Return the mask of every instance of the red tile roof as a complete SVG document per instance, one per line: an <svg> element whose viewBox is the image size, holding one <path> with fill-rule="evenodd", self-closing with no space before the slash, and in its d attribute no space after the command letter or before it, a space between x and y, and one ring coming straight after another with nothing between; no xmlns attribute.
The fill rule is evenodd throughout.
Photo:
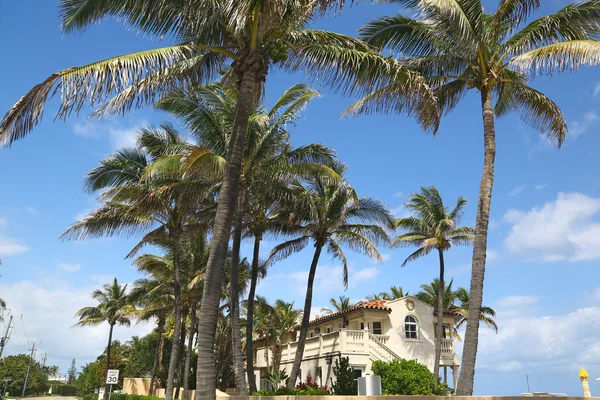
<svg viewBox="0 0 600 400"><path fill-rule="evenodd" d="M373 300L369 301L360 302L348 310L336 312L328 315L318 317L308 323L311 325L339 317L355 311L362 310L370 310L381 311L391 313L392 309L386 305L390 300Z"/></svg>

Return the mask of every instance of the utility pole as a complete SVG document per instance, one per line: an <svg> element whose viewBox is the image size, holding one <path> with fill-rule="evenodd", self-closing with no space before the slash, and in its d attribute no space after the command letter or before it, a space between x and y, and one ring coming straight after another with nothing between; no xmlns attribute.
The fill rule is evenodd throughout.
<svg viewBox="0 0 600 400"><path fill-rule="evenodd" d="M44 368L46 366L47 356L50 354L48 353L43 353L43 357L42 364Z"/></svg>
<svg viewBox="0 0 600 400"><path fill-rule="evenodd" d="M4 335L0 340L0 358L1 358L4 348L8 341L9 337L10 330L13 319L13 315L10 315L9 321L6 327L6 329Z"/></svg>
<svg viewBox="0 0 600 400"><path fill-rule="evenodd" d="M526 375L526 379L527 383L528 393L532 393L531 392L529 381L529 377L530 376Z"/></svg>
<svg viewBox="0 0 600 400"><path fill-rule="evenodd" d="M30 372L31 364L32 363L34 359L35 347L37 343L42 343L40 342L29 342L32 343L32 347L31 351L30 358L27 370L24 384L21 397L24 397L27 385L28 377Z"/></svg>

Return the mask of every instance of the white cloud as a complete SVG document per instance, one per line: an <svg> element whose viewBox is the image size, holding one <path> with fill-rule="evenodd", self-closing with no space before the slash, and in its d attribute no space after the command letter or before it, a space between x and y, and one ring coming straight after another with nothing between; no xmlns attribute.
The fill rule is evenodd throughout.
<svg viewBox="0 0 600 400"><path fill-rule="evenodd" d="M287 274L280 274L270 275L265 279L261 283L262 288L269 287L268 291L283 293L289 291L291 295L303 298L306 292L306 288L308 275L308 271L300 271ZM324 293L343 292L345 289L343 283L343 266L319 265L316 272L313 287L313 293ZM373 266L357 269L350 266L349 271L348 288L352 288L369 281L373 280L379 275L380 271L378 267ZM273 285L277 285L277 289L270 290Z"/></svg>
<svg viewBox="0 0 600 400"><path fill-rule="evenodd" d="M3 233L4 229L8 224L7 220L4 218L0 218L0 228L4 228L0 231L0 257L11 256L22 254L29 251L29 247L10 237L4 232Z"/></svg>
<svg viewBox="0 0 600 400"><path fill-rule="evenodd" d="M495 302L496 306L500 308L507 308L526 307L531 306L539 302L540 298L536 296L528 295L521 295L519 296L508 296L500 299Z"/></svg>
<svg viewBox="0 0 600 400"><path fill-rule="evenodd" d="M452 278L459 276L471 271L471 263L466 263L461 265L454 267L449 268L446 273L447 277Z"/></svg>
<svg viewBox="0 0 600 400"><path fill-rule="evenodd" d="M490 262L494 261L498 259L500 255L499 254L496 250L492 249L487 249L486 261L489 262Z"/></svg>
<svg viewBox="0 0 600 400"><path fill-rule="evenodd" d="M113 149L116 149L124 147L131 147L135 145L138 133L141 126L147 125L147 122L142 120L132 126L123 126L111 121L100 121L88 120L84 122L77 122L73 124L73 132L77 135L85 138L97 140L103 138L107 138Z"/></svg>
<svg viewBox="0 0 600 400"><path fill-rule="evenodd" d="M91 281L101 285L112 282L114 278L114 275L101 275L93 274L95 275L90 275L89 278Z"/></svg>
<svg viewBox="0 0 600 400"><path fill-rule="evenodd" d="M499 328L498 334L489 329L481 327L478 357L478 368L500 372L557 370L564 371L576 371L584 364L591 369L600 366L600 345L597 339L600 334L600 307L580 308L566 314L536 316L531 311L532 307L539 303L539 299L532 296L513 296L496 301L497 321Z"/></svg>
<svg viewBox="0 0 600 400"><path fill-rule="evenodd" d="M569 124L570 130L569 128L570 137L576 138L587 131L587 130L600 121L600 117L595 112L591 111L584 114L582 119L573 121Z"/></svg>
<svg viewBox="0 0 600 400"><path fill-rule="evenodd" d="M400 197L398 198L404 197L404 193L400 191L398 191L394 193L394 197Z"/></svg>
<svg viewBox="0 0 600 400"><path fill-rule="evenodd" d="M81 264L67 263L58 263L57 268L62 271L69 273L73 273L79 271L81 268Z"/></svg>
<svg viewBox="0 0 600 400"><path fill-rule="evenodd" d="M526 184L522 184L513 188L509 193L510 194L508 195L513 197L518 195L522 193L526 190L527 186Z"/></svg>
<svg viewBox="0 0 600 400"><path fill-rule="evenodd" d="M28 214L33 215L39 215L40 213L40 211L30 206L25 206L24 209Z"/></svg>
<svg viewBox="0 0 600 400"><path fill-rule="evenodd" d="M504 243L505 247L513 253L522 255L530 259L538 259L546 261L556 261L567 260L572 262L586 260L600 259L600 225L595 218L600 210L600 199L590 197L580 193L559 193L556 200L547 203L540 208L534 208L526 212L518 210L510 210L505 213L504 220L513 225Z"/></svg>
<svg viewBox="0 0 600 400"><path fill-rule="evenodd" d="M0 293L15 316L23 314L24 333L20 321L15 324L15 330L11 342L31 340L42 341L42 349L51 354L47 364L58 365L63 372L68 369L72 358L76 358L79 366L92 361L104 350L108 336L108 324L103 324L97 327L71 328L77 321L74 317L76 311L85 306L96 304L91 298L91 294L95 286L74 288L64 281L39 282L26 281L9 283L0 283ZM149 324L133 325L129 328L119 326L115 328L115 340L127 340L134 335L142 336L152 331L153 325ZM16 354L21 352L25 349L9 344L7 348L7 354Z"/></svg>
<svg viewBox="0 0 600 400"><path fill-rule="evenodd" d="M391 254L387 253L381 253L381 256L383 260L383 262L387 262L388 261L392 258Z"/></svg>
<svg viewBox="0 0 600 400"><path fill-rule="evenodd" d="M534 187L536 191L537 190L542 190L544 189L549 185L545 184L539 184Z"/></svg>
<svg viewBox="0 0 600 400"><path fill-rule="evenodd" d="M593 97L597 97L600 93L600 82L597 82L594 88L593 95Z"/></svg>

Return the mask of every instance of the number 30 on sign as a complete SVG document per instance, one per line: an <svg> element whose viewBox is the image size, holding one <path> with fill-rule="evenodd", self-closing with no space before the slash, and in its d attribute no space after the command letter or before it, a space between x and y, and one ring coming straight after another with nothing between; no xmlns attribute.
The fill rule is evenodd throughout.
<svg viewBox="0 0 600 400"><path fill-rule="evenodd" d="M106 384L111 384L111 385L119 383L118 382L119 374L119 370L108 370L107 373Z"/></svg>

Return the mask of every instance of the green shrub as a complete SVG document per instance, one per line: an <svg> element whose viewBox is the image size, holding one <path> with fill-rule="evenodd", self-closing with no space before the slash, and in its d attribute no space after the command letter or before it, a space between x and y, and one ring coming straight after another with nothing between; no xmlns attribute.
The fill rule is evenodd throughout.
<svg viewBox="0 0 600 400"><path fill-rule="evenodd" d="M131 395L120 393L112 393L110 397L111 399L112 400L128 400L128 397Z"/></svg>
<svg viewBox="0 0 600 400"><path fill-rule="evenodd" d="M447 388L444 384L436 386L434 376L427 367L413 360L395 360L391 362L374 361L371 367L373 374L381 377L382 391L384 395L419 395L426 396L447 394Z"/></svg>
<svg viewBox="0 0 600 400"><path fill-rule="evenodd" d="M349 358L345 356L344 358L336 359L333 369L334 374L337 380L332 384L332 388L335 395L357 395L357 383L353 375L353 370L349 363Z"/></svg>
<svg viewBox="0 0 600 400"><path fill-rule="evenodd" d="M98 398L98 394L93 393L89 393L82 396L82 400L97 400Z"/></svg>
<svg viewBox="0 0 600 400"><path fill-rule="evenodd" d="M276 390L263 390L251 393L251 396L317 396L330 395L329 391L327 387L320 386L314 382L312 378L309 375L306 382L300 382L297 387L292 389L288 389L287 387L283 386Z"/></svg>

